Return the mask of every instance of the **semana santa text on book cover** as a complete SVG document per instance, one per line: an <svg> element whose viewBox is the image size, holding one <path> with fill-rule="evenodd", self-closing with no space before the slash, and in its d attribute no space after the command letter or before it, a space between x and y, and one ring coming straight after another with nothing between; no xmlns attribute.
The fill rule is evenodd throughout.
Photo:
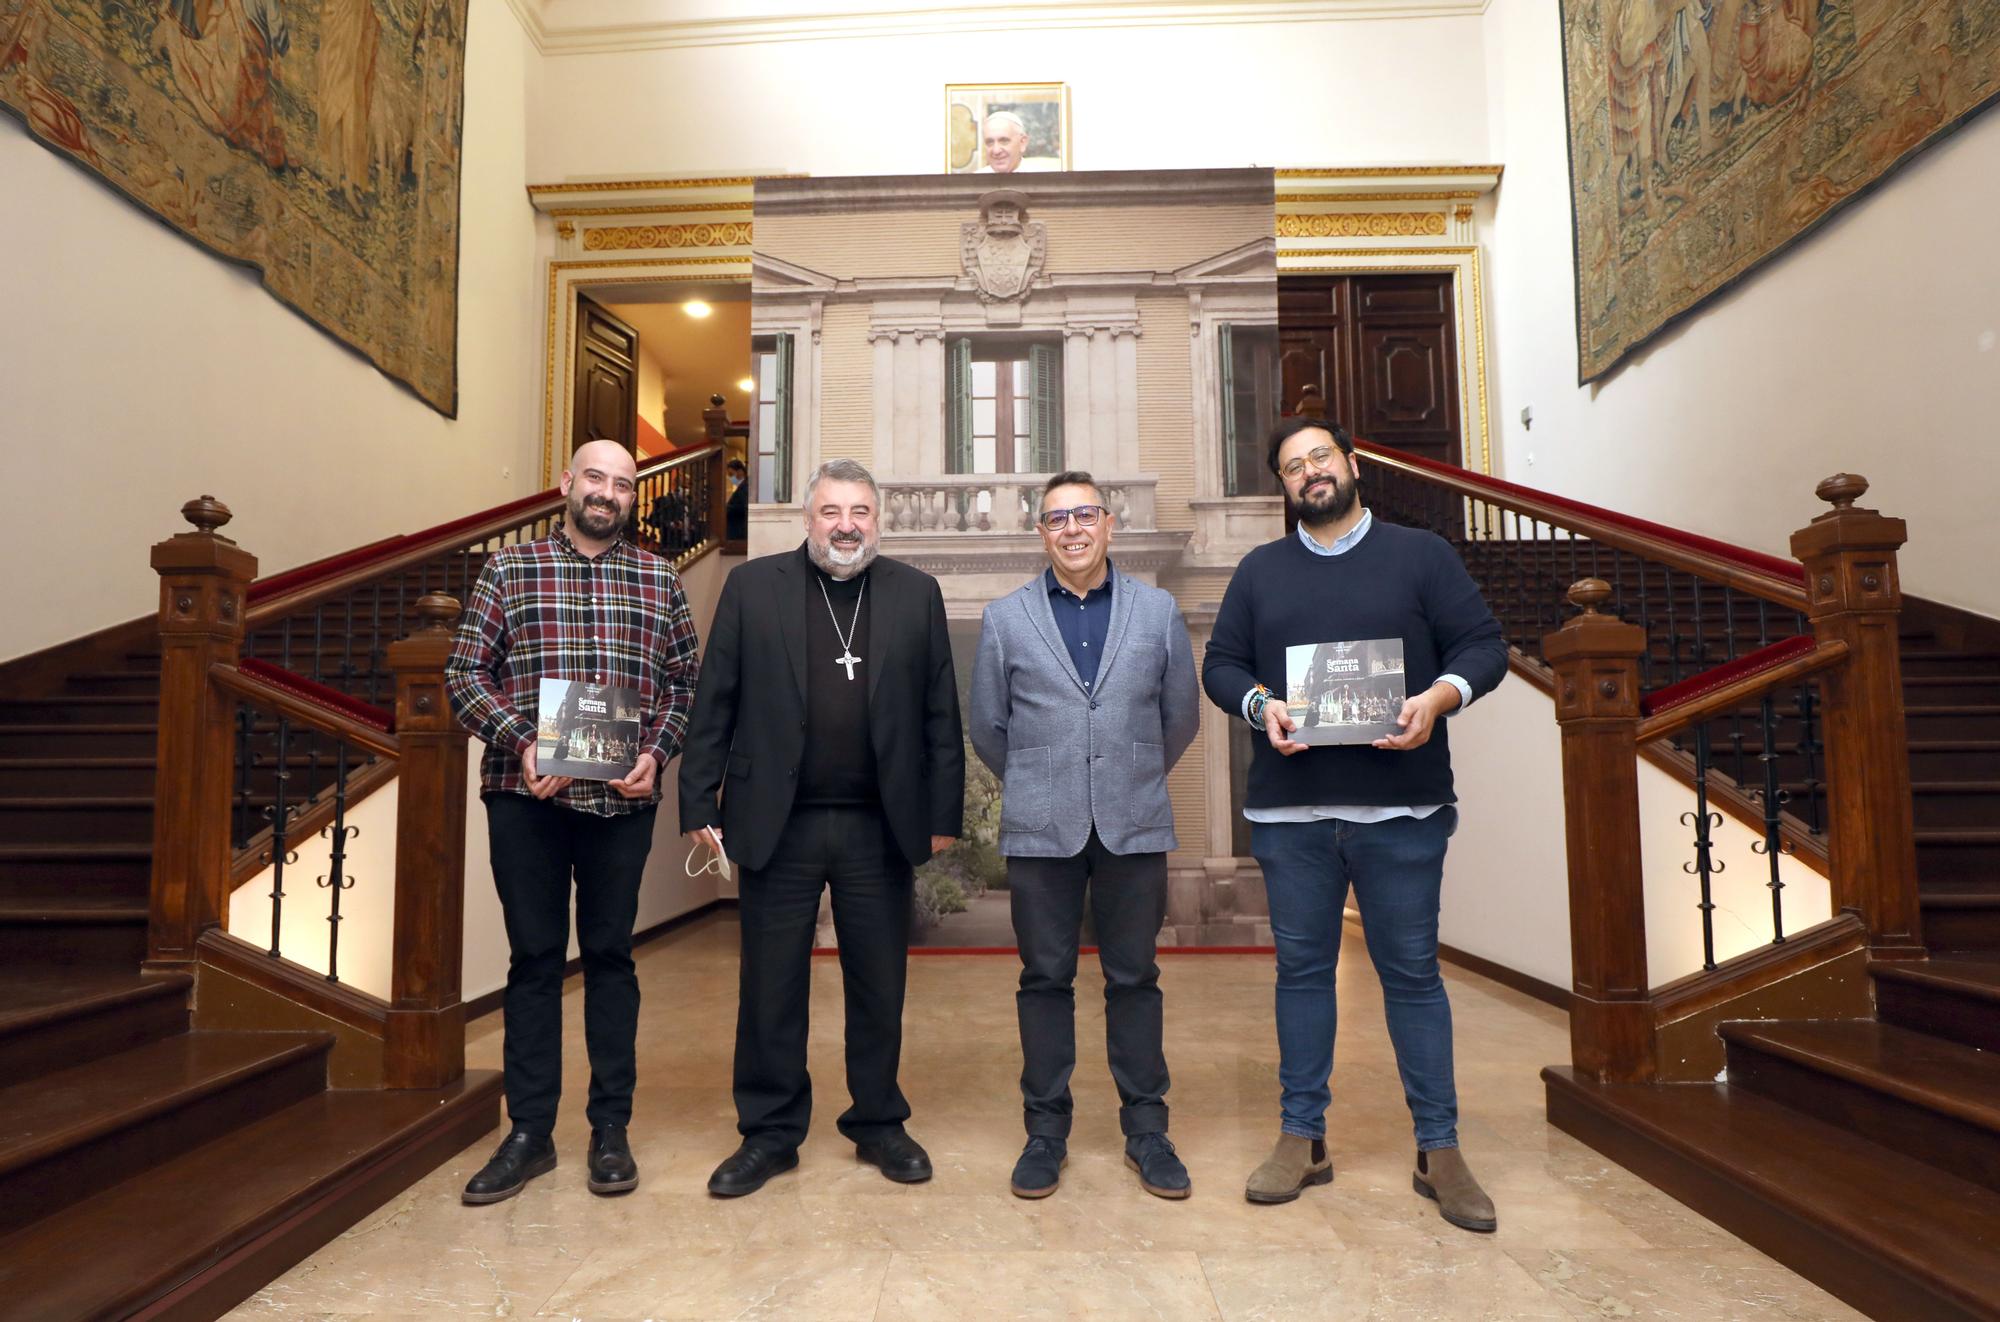
<svg viewBox="0 0 2000 1322"><path fill-rule="evenodd" d="M1406 696L1402 639L1394 638L1295 644L1286 648L1286 699L1289 712L1297 726L1290 738L1311 745L1365 744L1401 732L1396 722Z"/></svg>
<svg viewBox="0 0 2000 1322"><path fill-rule="evenodd" d="M641 748L642 710L637 690L616 686L546 678L539 683L537 767L542 774L593 780L622 779L635 765Z"/></svg>

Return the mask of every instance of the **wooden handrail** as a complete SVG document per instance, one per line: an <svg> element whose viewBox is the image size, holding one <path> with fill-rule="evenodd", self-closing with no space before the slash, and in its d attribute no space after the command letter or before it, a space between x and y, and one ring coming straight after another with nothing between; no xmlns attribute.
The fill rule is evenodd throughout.
<svg viewBox="0 0 2000 1322"><path fill-rule="evenodd" d="M1725 716L1770 691L1844 662L1850 652L1847 644L1837 639L1823 642L1803 654L1773 666L1754 671L1698 697L1640 721L1635 740L1641 746L1674 735L1718 716Z"/></svg>
<svg viewBox="0 0 2000 1322"><path fill-rule="evenodd" d="M237 666L216 662L207 669L211 681L225 691L253 704L276 712L313 730L336 738L383 757L396 758L401 756L401 744L396 735L384 732L340 712L243 673Z"/></svg>
<svg viewBox="0 0 2000 1322"><path fill-rule="evenodd" d="M1359 439L1354 445L1369 461L1470 499L1475 499L1572 533L1581 533L1602 544L1714 581L1790 610L1803 612L1809 603L1801 580L1758 565L1757 560L1778 560L1745 550L1735 558L1674 538L1667 529L1655 534L1608 511L1402 453Z"/></svg>
<svg viewBox="0 0 2000 1322"><path fill-rule="evenodd" d="M401 539L402 550L385 543L382 555L345 566L323 577L300 583L274 596L259 600L248 609L247 627L253 631L376 580L413 569L443 553L465 549L528 525L560 510L564 499L559 488L551 488L529 503L518 501L495 507L486 518L476 515ZM713 441L652 459L638 468L640 483L720 451L723 447Z"/></svg>

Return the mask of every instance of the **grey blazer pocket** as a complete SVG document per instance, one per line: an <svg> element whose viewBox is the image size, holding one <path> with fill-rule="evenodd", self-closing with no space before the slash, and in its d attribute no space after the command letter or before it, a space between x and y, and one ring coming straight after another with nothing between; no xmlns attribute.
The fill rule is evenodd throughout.
<svg viewBox="0 0 2000 1322"><path fill-rule="evenodd" d="M746 752L733 752L729 755L727 771L730 777L742 779L750 778L752 762L750 757Z"/></svg>
<svg viewBox="0 0 2000 1322"><path fill-rule="evenodd" d="M1132 747L1132 809L1134 825L1144 827L1170 826L1173 820L1171 803L1165 781L1164 745L1155 743L1135 742Z"/></svg>
<svg viewBox="0 0 2000 1322"><path fill-rule="evenodd" d="M1009 750L1006 765L1000 826L1003 831L1038 831L1048 827L1053 815L1052 792L1051 748L1045 747Z"/></svg>

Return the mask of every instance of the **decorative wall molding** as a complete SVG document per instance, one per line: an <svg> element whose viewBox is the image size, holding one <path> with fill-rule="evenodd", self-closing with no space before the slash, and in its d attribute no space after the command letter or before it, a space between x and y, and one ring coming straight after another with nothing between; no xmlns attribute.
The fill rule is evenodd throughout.
<svg viewBox="0 0 2000 1322"><path fill-rule="evenodd" d="M552 9L547 0L506 0L535 48L544 55L579 55L779 42L819 41L1020 31L1045 31L1479 17L1490 0L1099 0L1095 3L1056 2L905 9L858 6L846 13L777 13L742 17L663 19L633 22L590 22L580 0L567 0Z"/></svg>
<svg viewBox="0 0 2000 1322"><path fill-rule="evenodd" d="M747 221L725 221L659 225L601 226L587 228L582 238L585 251L598 251L747 246L752 242L752 223Z"/></svg>
<svg viewBox="0 0 2000 1322"><path fill-rule="evenodd" d="M1280 238L1327 238L1444 236L1447 231L1447 215L1440 211L1406 211L1365 212L1338 214L1312 214L1282 213L1277 216L1276 234Z"/></svg>

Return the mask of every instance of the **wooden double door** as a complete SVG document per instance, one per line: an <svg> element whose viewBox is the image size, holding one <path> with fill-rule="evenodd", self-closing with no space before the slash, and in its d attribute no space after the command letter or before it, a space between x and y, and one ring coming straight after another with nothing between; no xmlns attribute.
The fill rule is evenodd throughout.
<svg viewBox="0 0 2000 1322"><path fill-rule="evenodd" d="M639 332L593 298L578 292L576 313L577 337L574 372L571 452L588 442L601 439L614 441L636 456Z"/></svg>
<svg viewBox="0 0 2000 1322"><path fill-rule="evenodd" d="M1342 275L1288 274L1279 278L1279 347L1283 413L1294 414L1307 384L1316 387L1327 406L1327 415L1355 436L1455 466L1463 466L1458 347L1456 343L1451 273L1409 273Z"/></svg>

